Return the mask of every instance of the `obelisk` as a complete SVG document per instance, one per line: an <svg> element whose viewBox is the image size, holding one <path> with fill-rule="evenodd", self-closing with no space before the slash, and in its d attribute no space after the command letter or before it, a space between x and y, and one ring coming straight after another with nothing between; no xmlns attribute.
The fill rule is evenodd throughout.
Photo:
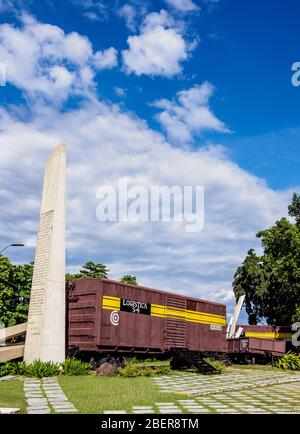
<svg viewBox="0 0 300 434"><path fill-rule="evenodd" d="M47 161L45 170L39 229L37 241L28 319L24 358L25 363L30 363L36 360L46 361L61 362L65 360L65 248L66 214L66 150L65 145L61 144L54 151Z"/></svg>

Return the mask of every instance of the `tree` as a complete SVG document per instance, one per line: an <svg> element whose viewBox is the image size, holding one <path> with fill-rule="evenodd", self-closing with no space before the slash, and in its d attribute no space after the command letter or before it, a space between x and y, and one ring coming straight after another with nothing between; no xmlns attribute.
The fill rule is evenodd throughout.
<svg viewBox="0 0 300 434"><path fill-rule="evenodd" d="M11 261L6 257L0 254L0 322L4 323L7 326L11 326L22 323L27 321L31 285L33 270L33 263L21 265L13 265Z"/></svg>
<svg viewBox="0 0 300 434"><path fill-rule="evenodd" d="M32 283L33 267L34 263L19 265L15 265L6 257L0 254L0 327L2 322L7 326L11 326L17 324L22 323L27 321L31 287ZM66 281L77 278L108 278L109 269L104 264L88 261L77 274L66 274ZM121 281L137 286L137 280L135 276L127 275L122 277Z"/></svg>
<svg viewBox="0 0 300 434"><path fill-rule="evenodd" d="M122 282L127 283L133 285L138 285L137 279L136 276L130 275L125 275L119 280Z"/></svg>
<svg viewBox="0 0 300 434"><path fill-rule="evenodd" d="M245 303L250 325L264 319L271 325L291 324L299 318L300 308L300 196L294 193L292 203L289 207L289 215L297 220L294 224L284 217L268 229L258 232L257 237L261 240L264 254L260 257L255 254L254 250L250 250L245 260L234 275L233 288L236 298L243 294L246 294Z"/></svg>
<svg viewBox="0 0 300 434"><path fill-rule="evenodd" d="M72 279L85 278L107 278L110 270L104 265L100 263L95 263L91 261L88 261L82 268L79 273L73 274L68 274L66 275L66 279L67 281Z"/></svg>
<svg viewBox="0 0 300 434"><path fill-rule="evenodd" d="M297 226L300 226L300 196L295 193L293 195L291 206L290 204L288 208L290 216L295 218Z"/></svg>
<svg viewBox="0 0 300 434"><path fill-rule="evenodd" d="M237 299L242 295L246 294L245 302L245 306L248 316L249 324L253 325L258 323L259 319L264 315L261 307L263 303L263 300L267 290L266 280L266 276L261 259L256 255L255 251L251 249L241 266L237 270L234 276L233 286L235 295Z"/></svg>

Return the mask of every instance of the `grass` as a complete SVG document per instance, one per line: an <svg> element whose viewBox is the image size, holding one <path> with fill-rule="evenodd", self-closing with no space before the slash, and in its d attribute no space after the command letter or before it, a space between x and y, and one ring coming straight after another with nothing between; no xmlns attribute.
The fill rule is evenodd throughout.
<svg viewBox="0 0 300 434"><path fill-rule="evenodd" d="M19 380L12 380L8 381L0 381L0 407L10 407L19 408L22 410L18 413L26 413L26 405L23 390L23 382Z"/></svg>
<svg viewBox="0 0 300 434"><path fill-rule="evenodd" d="M188 399L187 395L174 393L161 393L151 378L140 377L134 378L112 377L97 377L93 375L88 377L84 376L80 376L75 378L67 377L60 377L59 382L65 393L80 413L102 413L106 410L125 410L130 413L133 406L140 406L153 405L157 402L173 402L177 399Z"/></svg>
<svg viewBox="0 0 300 434"><path fill-rule="evenodd" d="M243 365L237 364L239 365L230 365L232 366L226 368L226 372L228 373L232 373L232 374L240 370L250 375L255 373L256 374L269 372L270 373L277 373L296 374L297 372L298 371L290 370L283 370L280 368L275 367L270 364L266 365Z"/></svg>
<svg viewBox="0 0 300 434"><path fill-rule="evenodd" d="M137 366L144 366L153 367L168 366L170 365L170 361L168 360L164 360L146 361L142 361L138 360L133 363Z"/></svg>
<svg viewBox="0 0 300 434"><path fill-rule="evenodd" d="M98 377L93 374L89 376L59 376L58 380L63 390L69 399L81 413L91 413L98 414L102 413L106 410L124 410L130 414L133 406L152 406L157 402L174 402L180 399L194 399L184 394L176 393L167 393L161 392L152 379L147 377L126 378L122 377ZM23 390L23 381L18 380L0 381L0 407L17 407L21 409L20 413L26 413L26 407ZM283 370L274 368L270 365L266 366L252 365L237 365L226 368L226 372L232 374L241 372L247 375L281 372ZM178 374L178 371L173 371L172 374ZM296 371L289 371L294 374Z"/></svg>

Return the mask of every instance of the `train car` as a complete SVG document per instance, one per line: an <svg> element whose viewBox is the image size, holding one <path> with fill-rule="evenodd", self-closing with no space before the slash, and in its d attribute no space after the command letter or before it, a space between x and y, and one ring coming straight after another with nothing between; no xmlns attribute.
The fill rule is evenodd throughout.
<svg viewBox="0 0 300 434"><path fill-rule="evenodd" d="M238 337L228 339L227 352L233 362L244 362L253 363L260 362L264 363L268 362L272 362L274 358L282 357L285 353L291 349L291 340L293 333L290 327L284 326L253 325L237 325Z"/></svg>
<svg viewBox="0 0 300 434"><path fill-rule="evenodd" d="M279 326L257 325L238 325L237 328L242 328L243 330L242 335L249 338L273 339L278 340L282 340L291 341L294 332L292 332L291 328L287 326Z"/></svg>
<svg viewBox="0 0 300 434"><path fill-rule="evenodd" d="M124 283L108 279L74 279L68 283L67 292L68 302L67 323L68 347L70 352L76 351L99 360L103 360L103 356L108 357L141 354L147 355L176 354L177 358L197 356L212 354L225 354L227 349L226 336L226 305L168 292Z"/></svg>
<svg viewBox="0 0 300 434"><path fill-rule="evenodd" d="M286 352L286 342L283 340L269 339L265 339L253 337L244 337L238 338L228 339L227 351L229 356L233 362L244 363L264 363L273 362L274 358L283 357Z"/></svg>

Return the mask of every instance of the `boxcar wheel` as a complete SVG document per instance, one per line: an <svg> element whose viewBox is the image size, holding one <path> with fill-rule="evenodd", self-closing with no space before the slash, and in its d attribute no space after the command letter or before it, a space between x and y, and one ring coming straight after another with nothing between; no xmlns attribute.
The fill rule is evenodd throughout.
<svg viewBox="0 0 300 434"><path fill-rule="evenodd" d="M185 366L186 368L186 362L183 360L179 358L172 358L170 362L170 366L172 370L176 370L183 369Z"/></svg>

